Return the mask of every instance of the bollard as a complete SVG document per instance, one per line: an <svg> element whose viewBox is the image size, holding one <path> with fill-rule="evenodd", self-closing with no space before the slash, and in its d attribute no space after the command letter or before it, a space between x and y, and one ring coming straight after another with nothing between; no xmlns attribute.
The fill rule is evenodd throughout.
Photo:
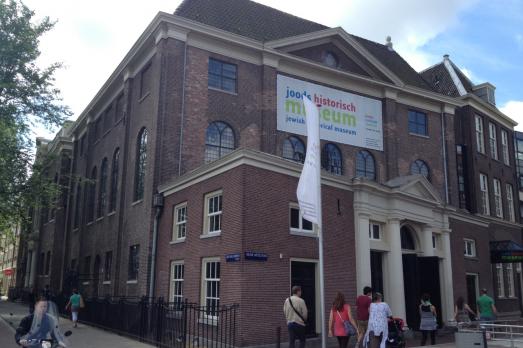
<svg viewBox="0 0 523 348"><path fill-rule="evenodd" d="M277 327L276 332L277 337L276 338L276 348L280 348L281 346L281 327Z"/></svg>

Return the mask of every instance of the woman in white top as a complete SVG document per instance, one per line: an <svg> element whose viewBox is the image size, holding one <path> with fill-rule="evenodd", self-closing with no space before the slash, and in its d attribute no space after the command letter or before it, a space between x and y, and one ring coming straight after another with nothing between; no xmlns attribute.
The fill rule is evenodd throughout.
<svg viewBox="0 0 523 348"><path fill-rule="evenodd" d="M382 302L382 295L379 293L374 293L373 298L373 302L370 306L369 313L369 318L367 331L364 338L363 343L365 347L376 348L385 348L388 335L388 318L392 316L391 310L387 303Z"/></svg>

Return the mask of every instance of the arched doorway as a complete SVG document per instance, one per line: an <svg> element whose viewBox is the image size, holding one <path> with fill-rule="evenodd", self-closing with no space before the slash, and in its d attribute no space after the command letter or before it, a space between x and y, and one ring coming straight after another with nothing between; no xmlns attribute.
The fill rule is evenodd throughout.
<svg viewBox="0 0 523 348"><path fill-rule="evenodd" d="M419 306L421 297L424 293L428 293L431 297L431 302L436 306L438 315L438 322L441 323L441 291L440 286L439 263L438 257L422 257L417 255L420 250L420 245L416 230L411 226L407 224L400 228L403 268L406 320L410 328L418 329L420 320L419 313Z"/></svg>

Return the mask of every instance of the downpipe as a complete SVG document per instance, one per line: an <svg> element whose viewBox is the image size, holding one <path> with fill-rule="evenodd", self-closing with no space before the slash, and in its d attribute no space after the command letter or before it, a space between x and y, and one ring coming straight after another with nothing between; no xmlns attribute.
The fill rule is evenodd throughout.
<svg viewBox="0 0 523 348"><path fill-rule="evenodd" d="M152 248L150 273L149 294L149 298L153 299L155 287L156 260L158 232L159 220L163 210L164 200L163 194L158 193L153 196L153 206L156 210L154 219L153 228Z"/></svg>

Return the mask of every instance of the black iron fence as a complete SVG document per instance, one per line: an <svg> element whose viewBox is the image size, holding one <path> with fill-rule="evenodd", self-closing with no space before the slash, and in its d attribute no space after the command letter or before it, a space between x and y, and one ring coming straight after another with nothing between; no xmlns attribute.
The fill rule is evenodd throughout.
<svg viewBox="0 0 523 348"><path fill-rule="evenodd" d="M186 301L173 303L164 301L163 298L151 298L108 297L104 298L85 298L85 308L80 310L79 318L81 322L133 338L160 347L191 348L221 348L234 347L236 342L238 305L227 305L211 308ZM56 304L61 314L67 317L70 313L66 309L68 298L62 295L58 295L51 298ZM19 298L25 298L22 293Z"/></svg>
<svg viewBox="0 0 523 348"><path fill-rule="evenodd" d="M218 348L234 347L236 338L236 328L238 305L229 305L216 308L209 308L185 301L176 303L166 302L161 298L127 298L109 297L105 298L85 298L85 308L81 309L79 321L162 347L170 347L183 348L187 347ZM59 296L53 299L65 316L66 298Z"/></svg>

